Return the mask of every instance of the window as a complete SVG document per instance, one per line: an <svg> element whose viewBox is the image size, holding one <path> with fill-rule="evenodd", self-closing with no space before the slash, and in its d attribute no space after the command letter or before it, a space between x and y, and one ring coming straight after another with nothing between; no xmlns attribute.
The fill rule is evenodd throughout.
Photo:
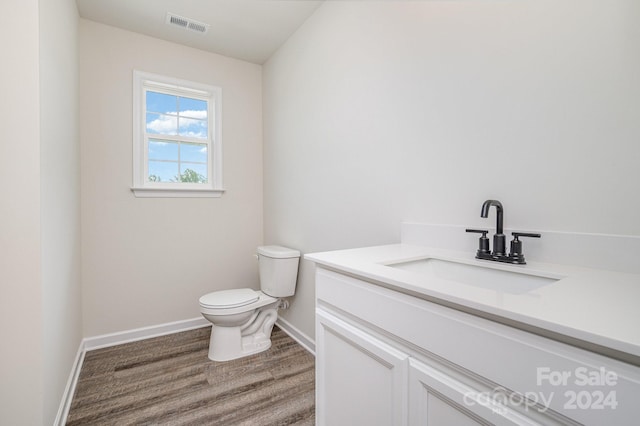
<svg viewBox="0 0 640 426"><path fill-rule="evenodd" d="M221 133L220 124L221 88L184 81L138 71L134 71L134 156L133 171L134 181L132 190L137 197L219 197L223 194L222 184Z"/></svg>

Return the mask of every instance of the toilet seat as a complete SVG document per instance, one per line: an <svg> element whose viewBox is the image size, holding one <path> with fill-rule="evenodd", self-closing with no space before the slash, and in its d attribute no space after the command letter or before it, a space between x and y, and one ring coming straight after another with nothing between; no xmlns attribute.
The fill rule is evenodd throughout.
<svg viewBox="0 0 640 426"><path fill-rule="evenodd" d="M259 298L259 294L254 290L247 288L242 288L240 289L234 289L218 291L206 294L199 299L200 306L207 308L220 309L225 309L241 307L256 302Z"/></svg>
<svg viewBox="0 0 640 426"><path fill-rule="evenodd" d="M260 291L245 288L241 289L225 290L209 293L200 298L200 311L204 314L225 316L254 310L270 304L278 302L278 298L272 297ZM226 305L222 306L218 305L214 306L208 303L223 303L218 300L218 293L225 293L228 292L237 292L237 295L223 294L220 300L225 300L226 296L230 298L235 297L235 306Z"/></svg>

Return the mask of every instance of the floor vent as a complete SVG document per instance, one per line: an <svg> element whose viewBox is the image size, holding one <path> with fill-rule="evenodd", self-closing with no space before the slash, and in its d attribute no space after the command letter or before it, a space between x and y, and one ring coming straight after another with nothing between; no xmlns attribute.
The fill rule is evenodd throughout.
<svg viewBox="0 0 640 426"><path fill-rule="evenodd" d="M205 23L201 22L195 20L170 13L167 13L166 20L167 24L173 25L189 30L196 32L202 33L206 33L210 25Z"/></svg>

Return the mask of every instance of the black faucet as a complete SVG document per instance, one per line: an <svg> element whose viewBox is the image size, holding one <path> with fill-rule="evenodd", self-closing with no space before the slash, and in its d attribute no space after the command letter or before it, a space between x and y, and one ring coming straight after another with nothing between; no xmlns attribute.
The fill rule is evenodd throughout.
<svg viewBox="0 0 640 426"><path fill-rule="evenodd" d="M479 240L479 248L476 254L476 258L501 262L517 264L526 264L522 250L522 242L518 239L521 237L527 237L540 238L541 235L537 233L532 233L512 232L513 238L510 245L510 253L506 255L506 240L503 231L503 220L504 210L501 202L496 200L488 200L483 203L481 211L481 217L487 218L491 206L495 206L496 210L496 232L493 238L493 251L489 251L489 241L487 237L488 230L470 229L466 229L466 232L482 233L482 235Z"/></svg>
<svg viewBox="0 0 640 426"><path fill-rule="evenodd" d="M501 202L496 200L487 200L482 204L481 215L482 218L488 218L489 210L491 206L496 206L496 232L493 238L493 254L497 256L501 256L505 254L506 247L506 243L505 236L503 233L503 207Z"/></svg>

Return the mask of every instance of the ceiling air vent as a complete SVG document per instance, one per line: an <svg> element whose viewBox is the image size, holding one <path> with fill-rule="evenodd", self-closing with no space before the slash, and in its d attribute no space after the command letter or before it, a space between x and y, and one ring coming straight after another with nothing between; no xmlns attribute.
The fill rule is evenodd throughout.
<svg viewBox="0 0 640 426"><path fill-rule="evenodd" d="M189 30L196 32L202 33L206 33L210 25L205 23L201 22L195 20L170 13L167 13L166 20L167 24L173 25Z"/></svg>

